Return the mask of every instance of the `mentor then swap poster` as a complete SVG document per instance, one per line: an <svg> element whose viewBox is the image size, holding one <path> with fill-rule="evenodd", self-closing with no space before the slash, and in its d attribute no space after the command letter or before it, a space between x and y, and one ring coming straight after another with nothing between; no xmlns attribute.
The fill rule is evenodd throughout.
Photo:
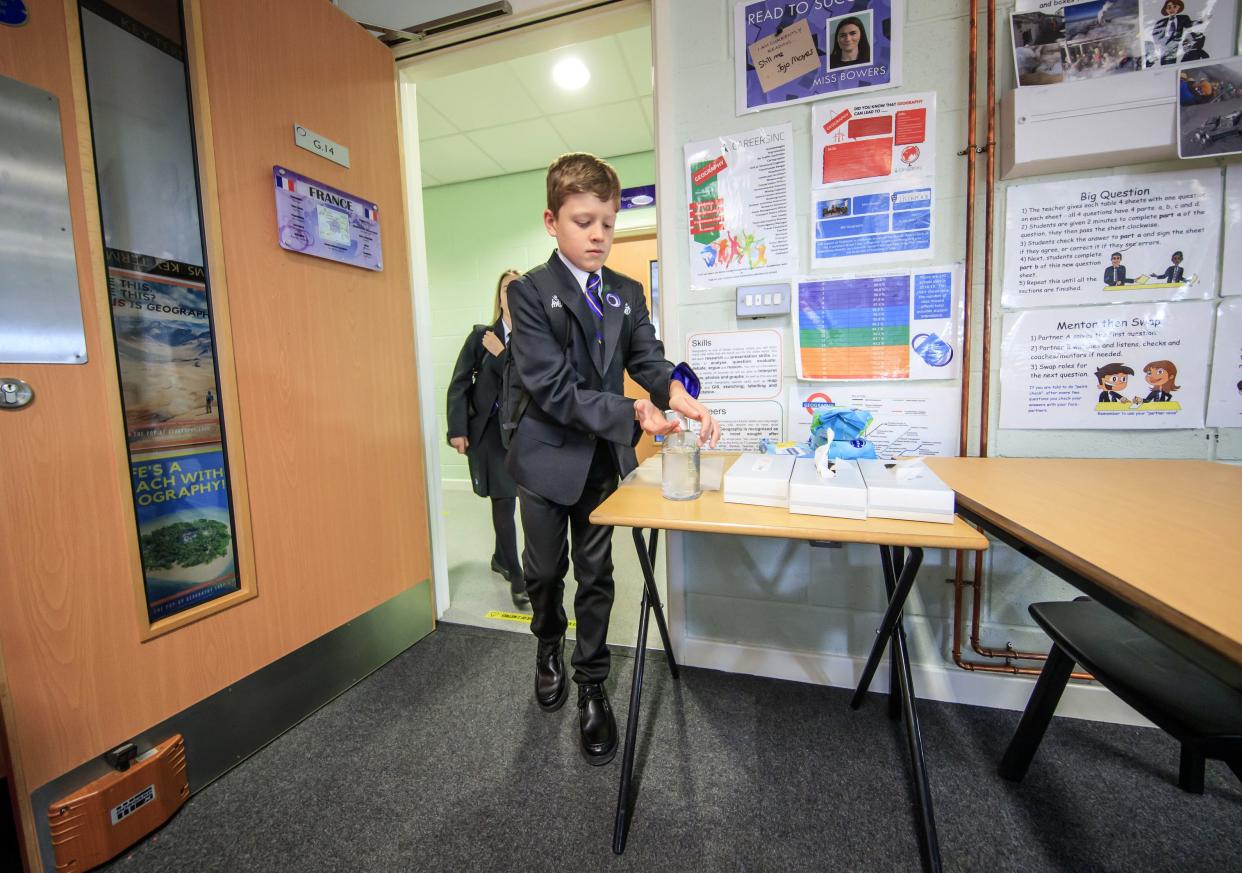
<svg viewBox="0 0 1242 873"><path fill-rule="evenodd" d="M901 85L901 29L903 0L802 0L798 2L759 1L737 3L735 15L735 58L737 115L777 106L804 102L859 89L879 89Z"/></svg>

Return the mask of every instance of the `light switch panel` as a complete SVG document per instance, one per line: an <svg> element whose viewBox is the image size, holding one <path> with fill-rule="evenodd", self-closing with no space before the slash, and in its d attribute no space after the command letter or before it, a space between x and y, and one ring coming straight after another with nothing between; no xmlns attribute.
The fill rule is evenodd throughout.
<svg viewBox="0 0 1242 873"><path fill-rule="evenodd" d="M786 283L760 285L740 286L736 288L737 295L736 314L738 318L755 318L788 315L790 311L790 285Z"/></svg>

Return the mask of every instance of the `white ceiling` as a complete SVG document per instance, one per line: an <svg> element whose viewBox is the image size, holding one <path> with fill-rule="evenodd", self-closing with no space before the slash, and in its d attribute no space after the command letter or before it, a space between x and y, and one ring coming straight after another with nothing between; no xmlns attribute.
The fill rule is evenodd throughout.
<svg viewBox="0 0 1242 873"><path fill-rule="evenodd" d="M545 168L556 156L568 151L587 151L607 157L652 150L654 139L650 29L644 26L416 83L423 186L433 186ZM554 84L550 74L555 63L568 55L578 57L591 71L591 81L579 91L568 93Z"/></svg>

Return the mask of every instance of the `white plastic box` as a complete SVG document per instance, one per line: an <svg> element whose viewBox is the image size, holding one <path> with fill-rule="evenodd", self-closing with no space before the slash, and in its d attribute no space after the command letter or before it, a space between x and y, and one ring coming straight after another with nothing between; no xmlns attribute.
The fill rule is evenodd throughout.
<svg viewBox="0 0 1242 873"><path fill-rule="evenodd" d="M856 460L835 461L835 476L830 478L820 477L811 458L798 458L795 463L789 489L789 509L791 513L816 515L842 518L865 519L868 513L867 506L868 498L866 485Z"/></svg>
<svg viewBox="0 0 1242 873"><path fill-rule="evenodd" d="M743 453L724 475L723 488L723 498L725 502L766 506L787 507L789 503L789 482L796 458L791 455L772 455L757 453Z"/></svg>
<svg viewBox="0 0 1242 873"><path fill-rule="evenodd" d="M861 460L857 463L868 490L867 498L868 514L872 517L951 523L954 519L955 493L928 468L922 464L917 465L920 474L915 478L899 479L897 462L880 460Z"/></svg>

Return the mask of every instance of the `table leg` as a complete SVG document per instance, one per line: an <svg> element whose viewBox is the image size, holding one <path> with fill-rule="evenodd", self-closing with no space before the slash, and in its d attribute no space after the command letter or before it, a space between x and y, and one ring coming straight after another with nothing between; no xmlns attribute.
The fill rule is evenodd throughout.
<svg viewBox="0 0 1242 873"><path fill-rule="evenodd" d="M649 603L654 612L656 622L673 678L679 679L679 671L671 643L663 607L656 584L653 569L656 557L659 529L652 529L647 547L644 547L641 529L633 529L633 534L644 579L645 592Z"/></svg>
<svg viewBox="0 0 1242 873"><path fill-rule="evenodd" d="M634 528L633 536L644 578L643 594L641 600L638 635L626 728L626 737L622 760L622 771L614 823L613 852L619 855L624 852L632 813L631 804L632 772L634 763L649 619L649 610L654 612L672 675L675 680L679 675L654 577L653 567L658 541L658 530L652 529L649 543L644 541L641 529Z"/></svg>
<svg viewBox="0 0 1242 873"><path fill-rule="evenodd" d="M911 556L908 562L901 556L889 555L887 547L881 546L881 554L887 589L891 579L895 579L887 607L871 651L864 667L863 673L850 705L855 709L859 708L866 693L885 649L889 644L893 633L900 620L905 601L912 587L922 559L922 548L910 549ZM895 547L893 551L900 552L900 547Z"/></svg>
<svg viewBox="0 0 1242 873"><path fill-rule="evenodd" d="M890 716L904 715L905 729L915 791L915 801L920 829L920 848L924 870L930 873L941 873L942 867L932 799L915 699L902 611L922 560L922 549L910 548L908 560L904 548L880 546L881 560L889 603L858 687L851 701L851 706L856 709L860 706L885 648L890 648L890 668L892 680L889 709Z"/></svg>

